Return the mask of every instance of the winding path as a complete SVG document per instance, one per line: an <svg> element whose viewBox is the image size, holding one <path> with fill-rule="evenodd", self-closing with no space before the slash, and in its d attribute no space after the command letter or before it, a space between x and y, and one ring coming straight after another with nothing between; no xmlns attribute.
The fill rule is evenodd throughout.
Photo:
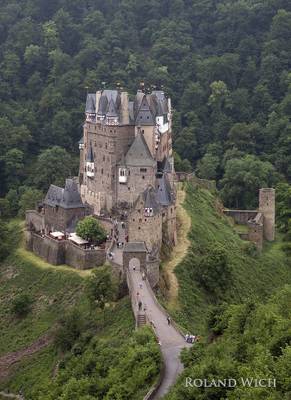
<svg viewBox="0 0 291 400"><path fill-rule="evenodd" d="M44 348L49 345L52 341L52 337L51 333L46 333L35 341L29 346L25 348L12 352L6 354L0 357L0 381L1 381L8 377L10 372L11 367L16 363L20 361L25 357L30 356ZM3 397L3 392L2 395Z"/></svg>
<svg viewBox="0 0 291 400"><path fill-rule="evenodd" d="M185 340L181 333L177 331L172 324L168 325L167 319L167 315L158 302L148 282L146 281L142 281L141 271L130 268L129 274L130 276L132 288L134 292L133 296L142 302L146 314L148 319L154 327L157 336L160 343L164 361L164 371L161 383L157 391L150 399L159 399L167 393L170 387L175 383L178 376L183 371L183 366L179 358L182 348L192 346L185 342Z"/></svg>

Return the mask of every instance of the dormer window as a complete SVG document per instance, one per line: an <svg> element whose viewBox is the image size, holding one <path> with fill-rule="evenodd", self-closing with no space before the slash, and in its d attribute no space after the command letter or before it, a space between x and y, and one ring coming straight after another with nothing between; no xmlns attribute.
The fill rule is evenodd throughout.
<svg viewBox="0 0 291 400"><path fill-rule="evenodd" d="M124 184L127 182L127 172L126 168L119 168L119 183Z"/></svg>
<svg viewBox="0 0 291 400"><path fill-rule="evenodd" d="M153 208L145 208L144 210L144 214L146 217L150 217L154 215L153 210Z"/></svg>

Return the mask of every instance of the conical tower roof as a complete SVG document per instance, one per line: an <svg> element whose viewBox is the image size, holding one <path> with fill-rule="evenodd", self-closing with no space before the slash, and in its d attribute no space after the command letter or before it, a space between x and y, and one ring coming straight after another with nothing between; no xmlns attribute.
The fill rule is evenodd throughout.
<svg viewBox="0 0 291 400"><path fill-rule="evenodd" d="M126 155L125 159L126 165L133 166L139 166L152 167L155 165L155 161L152 156L146 142L142 133L138 132L138 133Z"/></svg>

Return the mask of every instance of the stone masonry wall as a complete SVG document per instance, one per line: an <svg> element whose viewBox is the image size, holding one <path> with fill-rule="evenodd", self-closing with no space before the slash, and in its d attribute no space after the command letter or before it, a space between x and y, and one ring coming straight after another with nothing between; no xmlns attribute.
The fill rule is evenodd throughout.
<svg viewBox="0 0 291 400"><path fill-rule="evenodd" d="M259 208L260 212L264 214L264 235L265 239L269 241L273 241L275 237L275 189L269 188L262 188L259 192Z"/></svg>
<svg viewBox="0 0 291 400"><path fill-rule="evenodd" d="M42 213L40 213L35 210L27 210L26 213L26 225L28 229L32 229L38 232L39 232L45 228L44 218L44 214Z"/></svg>
<svg viewBox="0 0 291 400"><path fill-rule="evenodd" d="M130 214L128 222L128 234L130 242L138 242L145 241L146 245L149 252L154 248L159 247L160 249L162 242L162 215L161 213L151 217L144 216L144 204L141 202L137 208Z"/></svg>
<svg viewBox="0 0 291 400"><path fill-rule="evenodd" d="M258 211L254 210L231 210L225 209L224 212L224 214L233 218L236 223L241 224L247 224L249 220L249 219L253 218L257 215Z"/></svg>
<svg viewBox="0 0 291 400"><path fill-rule="evenodd" d="M117 183L118 201L121 202L126 202L132 204L136 201L137 197L150 185L154 186L155 180L155 176L156 172L154 168L146 167L144 172L142 167L127 167L127 172L128 174L127 179L127 183ZM117 174L119 172L117 169Z"/></svg>
<svg viewBox="0 0 291 400"><path fill-rule="evenodd" d="M158 284L159 280L159 260L157 259L150 260L148 259L146 263L146 271L148 280L152 288L153 288Z"/></svg>
<svg viewBox="0 0 291 400"><path fill-rule="evenodd" d="M69 241L66 241L65 264L81 270L93 268L97 266L103 265L105 262L105 258L106 258L104 249L93 249L95 250L88 249L84 249L76 245Z"/></svg>
<svg viewBox="0 0 291 400"><path fill-rule="evenodd" d="M44 213L45 225L46 231L65 231L75 222L85 217L86 213L86 208L84 207L68 209L65 209L61 207L53 207L45 205L45 215Z"/></svg>
<svg viewBox="0 0 291 400"><path fill-rule="evenodd" d="M84 249L67 240L58 241L47 236L43 237L33 232L26 231L26 246L28 250L32 251L37 255L45 260L49 263L55 265L67 264L68 265L78 269L87 269L102 265L104 264L106 257L105 249Z"/></svg>
<svg viewBox="0 0 291 400"><path fill-rule="evenodd" d="M116 186L118 178L116 174L116 164L127 151L134 138L134 127L128 126L105 126L99 123L89 123L87 122L84 127L84 150L83 155L85 164L88 147L92 142L93 156L94 154L95 173L93 178L87 178L85 170L83 173L83 185L85 186L82 190L82 198L93 204L96 212L99 213L101 208L106 207L109 211L116 202ZM104 201L101 201L99 193L104 196ZM96 196L96 203L93 201ZM90 199L86 197L90 194Z"/></svg>
<svg viewBox="0 0 291 400"><path fill-rule="evenodd" d="M49 263L53 265L60 265L65 263L65 241L57 241L46 236L44 238L39 235L32 232L27 233L28 244L29 242L28 248L34 253L45 260Z"/></svg>

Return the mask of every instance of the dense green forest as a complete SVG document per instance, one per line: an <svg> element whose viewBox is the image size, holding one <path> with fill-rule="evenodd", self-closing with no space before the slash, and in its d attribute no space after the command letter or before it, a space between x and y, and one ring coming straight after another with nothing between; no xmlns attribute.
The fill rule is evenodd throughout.
<svg viewBox="0 0 291 400"><path fill-rule="evenodd" d="M118 83L133 94L141 81L145 82L147 90L156 85L172 97L175 111L174 144L177 154L177 169L193 169L203 178L216 179L225 203L230 206L249 207L256 205L258 186L275 185L278 181L291 178L290 160L291 62L291 3L287 0L107 0L51 0L2 0L0 12L0 190L2 215L15 215L21 208L20 201L32 187L43 192L51 182L62 183L64 176L77 173L77 143L82 133L83 113L86 91L93 91L103 86L114 87ZM33 195L36 199L42 194L35 190Z"/></svg>
<svg viewBox="0 0 291 400"><path fill-rule="evenodd" d="M100 398L140 398L157 377L160 366L158 347L148 329L136 334L128 300L113 301L106 315L99 311L93 317L81 278L68 278L64 272L50 273L42 262L24 258L25 251L20 248L14 252L20 233L19 223L8 219L24 216L24 211L42 198L50 183L63 184L65 178L78 172L78 141L82 134L86 93L102 87L114 88L118 83L133 96L141 81L146 89L161 88L171 97L174 110L174 145L177 170L194 171L199 177L216 180L222 201L229 207L256 207L259 187L276 185L277 227L282 233L274 245L266 244L260 257L249 243L242 242L229 224L216 210L216 200L209 192L188 190L186 208L192 220L190 252L176 270L180 288L179 295L180 309L173 311L173 318L190 332L202 334L204 340L184 357L185 373L167 399L234 399L249 400L250 392L241 390L224 392L185 390L183 383L185 376L201 375L212 378L228 375L244 377L253 372L278 379L278 391L252 391L252 399L290 399L290 311L291 192L291 1L285 0L2 0L0 6L0 294L4 352L16 350L30 343L52 325L65 329L71 322L77 330L68 347L60 350L55 342L45 351L20 365L6 387L16 392L24 385L33 399L75 398L76 389L80 398L90 399L98 388ZM57 379L51 384L51 377L61 350L63 355ZM76 320L64 312L76 306L80 313ZM47 299L60 293L59 309ZM137 376L126 375L132 368ZM27 297L25 287L30 289L31 298Z"/></svg>
<svg viewBox="0 0 291 400"><path fill-rule="evenodd" d="M209 320L209 328L216 340L209 345L201 344L195 347L183 357L186 368L173 390L166 396L164 400L213 400L217 399L238 400L289 400L291 391L290 372L291 355L290 312L291 285L286 285L269 299L266 303L250 301L240 305L223 306L216 310L216 317ZM186 377L207 379L208 383L215 379L227 379L231 377L237 380L237 386L232 388L214 387L210 388L186 387L185 382ZM276 380L276 387L267 388L259 387L243 387L241 378L245 379L249 377Z"/></svg>

